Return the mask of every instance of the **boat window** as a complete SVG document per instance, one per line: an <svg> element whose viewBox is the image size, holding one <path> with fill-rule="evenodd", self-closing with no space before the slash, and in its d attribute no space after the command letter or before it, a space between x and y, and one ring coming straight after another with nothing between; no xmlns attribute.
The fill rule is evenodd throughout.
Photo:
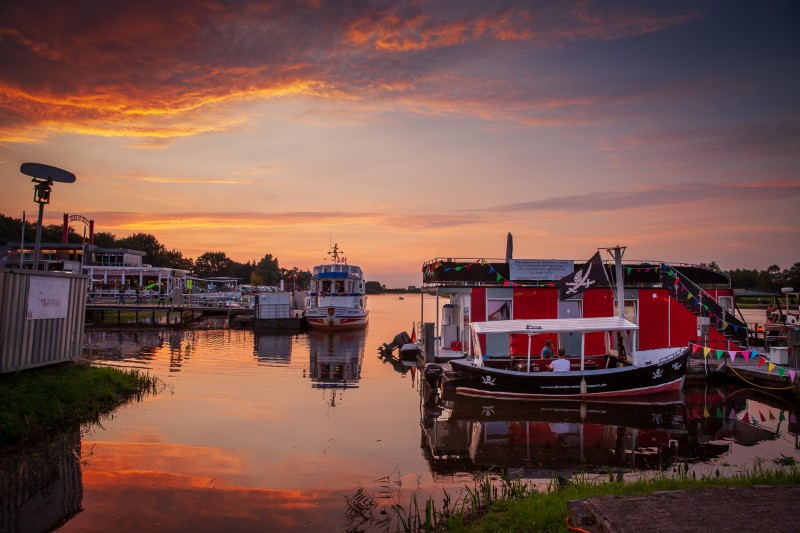
<svg viewBox="0 0 800 533"><path fill-rule="evenodd" d="M512 308L513 300L487 300L487 320L491 321L498 320L510 320L512 316Z"/></svg>

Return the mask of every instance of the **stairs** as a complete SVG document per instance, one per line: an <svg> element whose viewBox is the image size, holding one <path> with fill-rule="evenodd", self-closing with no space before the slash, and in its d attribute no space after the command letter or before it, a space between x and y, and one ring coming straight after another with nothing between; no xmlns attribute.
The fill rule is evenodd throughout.
<svg viewBox="0 0 800 533"><path fill-rule="evenodd" d="M698 317L710 317L711 325L723 336L728 340L742 347L747 345L748 333L746 324L733 314L724 309L715 298L708 294L674 267L662 262L660 274L662 286L670 291L674 299L685 307Z"/></svg>

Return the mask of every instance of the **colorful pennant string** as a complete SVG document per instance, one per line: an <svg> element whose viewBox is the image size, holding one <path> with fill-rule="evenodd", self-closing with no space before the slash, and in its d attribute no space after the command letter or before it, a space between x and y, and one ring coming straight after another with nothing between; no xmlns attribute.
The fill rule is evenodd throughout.
<svg viewBox="0 0 800 533"><path fill-rule="evenodd" d="M762 356L755 350L728 350L714 349L694 343L689 343L690 350L693 355L702 352L704 358L706 359L713 354L718 361L727 355L732 363L739 354L747 361L754 357L759 357L758 368L761 368L766 362L768 374L777 368L777 372L779 377L783 378L785 374L788 374L789 382L793 383L797 377L800 377L796 370L786 368L772 363Z"/></svg>

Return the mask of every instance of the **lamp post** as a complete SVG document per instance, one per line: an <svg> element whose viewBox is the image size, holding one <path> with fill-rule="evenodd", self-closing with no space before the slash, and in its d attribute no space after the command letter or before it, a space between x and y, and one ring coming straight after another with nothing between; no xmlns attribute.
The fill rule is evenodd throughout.
<svg viewBox="0 0 800 533"><path fill-rule="evenodd" d="M39 211L36 231L33 270L39 270L40 255L41 249L41 239L44 205L49 203L53 182L73 183L76 178L74 174L59 168L37 163L23 163L20 167L20 172L26 175L33 177L34 189L34 201L39 204Z"/></svg>

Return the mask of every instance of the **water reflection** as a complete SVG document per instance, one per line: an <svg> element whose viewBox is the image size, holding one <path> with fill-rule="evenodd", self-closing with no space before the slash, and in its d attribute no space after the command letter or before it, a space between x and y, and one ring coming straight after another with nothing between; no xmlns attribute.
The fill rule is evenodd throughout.
<svg viewBox="0 0 800 533"><path fill-rule="evenodd" d="M743 455L740 447L751 447L789 433L797 450L797 407L776 397L756 395L753 391L730 388L687 388L685 394L668 397L644 397L635 401L587 402L563 400L511 401L455 396L443 398L423 387L422 418L422 439L424 453L434 476L466 472L501 470L509 476L541 479L568 478L575 472L597 472L639 470L666 470L676 462L707 463L732 454Z"/></svg>
<svg viewBox="0 0 800 533"><path fill-rule="evenodd" d="M80 511L83 494L80 457L81 446L80 435L77 431L14 454L4 454L0 460L0 532L24 531L39 532L50 531L70 518Z"/></svg>
<svg viewBox="0 0 800 533"><path fill-rule="evenodd" d="M330 391L330 395L325 397L330 406L334 406L338 400L342 399L342 389L357 388L360 378L364 353L366 330L353 330L337 332L315 331L308 331L308 337L310 354L309 363L312 388L326 389Z"/></svg>
<svg viewBox="0 0 800 533"><path fill-rule="evenodd" d="M292 334L282 334L276 333L264 334L254 333L254 352L259 364L267 364L286 365L291 364Z"/></svg>

